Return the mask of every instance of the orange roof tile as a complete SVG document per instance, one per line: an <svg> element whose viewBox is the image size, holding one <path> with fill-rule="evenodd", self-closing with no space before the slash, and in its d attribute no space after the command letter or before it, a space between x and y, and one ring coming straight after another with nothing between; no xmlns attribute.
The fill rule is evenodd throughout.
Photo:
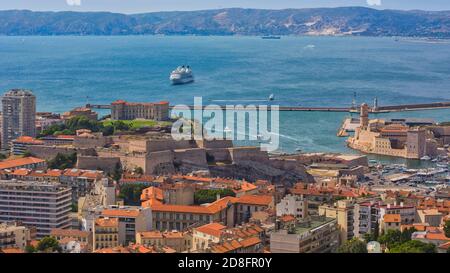
<svg viewBox="0 0 450 273"><path fill-rule="evenodd" d="M55 237L57 236L72 237L76 238L77 237L81 237L86 238L90 236L90 232L73 229L66 229L54 228L56 229L52 229L50 234Z"/></svg>
<svg viewBox="0 0 450 273"><path fill-rule="evenodd" d="M261 243L261 240L257 237L250 237L248 238L241 241L240 240L240 244L244 247L248 247Z"/></svg>
<svg viewBox="0 0 450 273"><path fill-rule="evenodd" d="M150 206L152 211L169 212L191 213L196 214L215 214L221 211L227 207L229 203L238 199L230 196L218 200L206 206L196 206L180 205L158 204L154 204Z"/></svg>
<svg viewBox="0 0 450 273"><path fill-rule="evenodd" d="M6 248L0 249L0 253L9 254L20 254L25 253L25 251L19 248L12 247L10 248Z"/></svg>
<svg viewBox="0 0 450 273"><path fill-rule="evenodd" d="M244 195L240 197L239 197L237 201L234 201L237 203L253 205L265 206L269 206L273 201L273 197L269 195Z"/></svg>
<svg viewBox="0 0 450 273"><path fill-rule="evenodd" d="M141 238L146 239L162 239L163 237L162 233L159 231L147 231L143 232L139 232Z"/></svg>
<svg viewBox="0 0 450 273"><path fill-rule="evenodd" d="M33 157L26 157L24 158L15 159L11 160L7 160L0 162L0 169L18 168L19 167L31 164L45 163L45 160L39 158Z"/></svg>
<svg viewBox="0 0 450 273"><path fill-rule="evenodd" d="M44 142L40 140L36 140L35 138L27 136L22 136L18 138L12 141L14 142L18 142L28 144L40 145L44 144Z"/></svg>
<svg viewBox="0 0 450 273"><path fill-rule="evenodd" d="M135 217L139 216L139 211L137 210L133 210L115 209L106 209L102 211L102 215L104 216L111 217Z"/></svg>
<svg viewBox="0 0 450 273"><path fill-rule="evenodd" d="M118 227L118 219L116 218L99 218L95 220L95 224L96 226L105 227Z"/></svg>
<svg viewBox="0 0 450 273"><path fill-rule="evenodd" d="M218 223L211 223L193 229L196 231L216 237L220 237L222 234L224 229L227 227Z"/></svg>

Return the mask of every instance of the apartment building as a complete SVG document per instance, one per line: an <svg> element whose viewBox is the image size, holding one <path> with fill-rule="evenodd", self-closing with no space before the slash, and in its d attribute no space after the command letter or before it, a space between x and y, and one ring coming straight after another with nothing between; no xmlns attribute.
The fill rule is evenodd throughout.
<svg viewBox="0 0 450 273"><path fill-rule="evenodd" d="M95 220L93 227L93 251L100 249L105 248L110 248L119 246L119 218L100 218Z"/></svg>
<svg viewBox="0 0 450 273"><path fill-rule="evenodd" d="M0 170L12 170L25 168L26 169L36 169L41 170L46 169L47 165L45 160L39 158L33 157L26 157L24 158L20 158L7 160L0 162Z"/></svg>
<svg viewBox="0 0 450 273"><path fill-rule="evenodd" d="M289 194L284 197L280 202L281 203L276 204L276 215L279 217L286 215L291 215L295 217L295 218L302 219L307 217L308 215L308 201L301 194L300 196L296 195Z"/></svg>
<svg viewBox="0 0 450 273"><path fill-rule="evenodd" d="M68 242L73 241L78 242L82 244L87 246L87 251L92 250L93 242L93 235L91 232L78 230L76 229L67 229L55 228L57 229L52 229L50 233L50 236L54 237L59 241L66 241Z"/></svg>
<svg viewBox="0 0 450 273"><path fill-rule="evenodd" d="M210 204L202 206L196 206L161 204L162 203L151 204L147 201L143 202L143 206L150 206L153 214L153 229L160 230L177 230L182 231L192 226L206 224L213 222L219 222L233 226L234 224L234 210L232 209L234 197L225 197Z"/></svg>
<svg viewBox="0 0 450 273"><path fill-rule="evenodd" d="M321 253L334 252L339 245L339 230L337 224L337 220L332 218L328 218L321 216L314 216L309 220L302 222L297 222L293 228L274 231L270 237L270 251L273 253Z"/></svg>
<svg viewBox="0 0 450 273"><path fill-rule="evenodd" d="M18 248L24 250L28 242L31 238L30 233L30 229L24 226L20 225L16 222L5 222L0 224L0 249L9 248Z"/></svg>
<svg viewBox="0 0 450 273"><path fill-rule="evenodd" d="M131 242L134 242L136 237L136 233L139 232L149 231L152 230L152 212L149 208L145 208L130 206L110 206L107 208L102 210L99 217L102 218L118 218L118 240L120 245L127 245Z"/></svg>
<svg viewBox="0 0 450 273"><path fill-rule="evenodd" d="M36 127L35 123L36 117L36 98L32 92L28 90L16 89L12 89L4 94L2 98L2 120L1 143L1 149L8 149L12 140L16 139L21 136L26 136L35 137L36 133Z"/></svg>
<svg viewBox="0 0 450 273"><path fill-rule="evenodd" d="M235 208L235 223L240 224L247 223L251 217L253 213L265 210L269 208L274 208L274 200L273 196L269 195L244 195L234 200Z"/></svg>
<svg viewBox="0 0 450 273"><path fill-rule="evenodd" d="M55 228L68 228L71 224L70 214L71 208L71 189L63 186L59 183L28 181L2 180L0 183L0 222L9 221L20 221L23 225L35 227L37 231L36 235L39 238L49 235L51 230Z"/></svg>
<svg viewBox="0 0 450 273"><path fill-rule="evenodd" d="M140 232L136 233L136 243L145 246L151 246L159 248L165 247L169 247L173 249L177 252L182 252L190 250L192 245L192 236L189 232L169 231L162 232L160 231L148 231L146 232Z"/></svg>
<svg viewBox="0 0 450 273"><path fill-rule="evenodd" d="M340 232L340 242L343 243L348 240L352 239L355 236L354 231L354 201L350 200L340 200L333 205L325 205L319 206L319 215L324 215L325 217L332 218L336 219Z"/></svg>

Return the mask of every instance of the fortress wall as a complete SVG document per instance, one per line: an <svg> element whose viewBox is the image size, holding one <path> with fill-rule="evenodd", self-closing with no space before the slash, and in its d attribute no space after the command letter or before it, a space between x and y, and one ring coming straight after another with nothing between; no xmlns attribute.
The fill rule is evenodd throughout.
<svg viewBox="0 0 450 273"><path fill-rule="evenodd" d="M128 148L127 146L129 152L146 152L147 146L147 140L129 140L128 143Z"/></svg>
<svg viewBox="0 0 450 273"><path fill-rule="evenodd" d="M233 142L230 140L216 140L212 141L204 140L200 140L202 141L197 141L198 148L199 147L200 147L208 149L213 149L213 148L217 149L222 148L232 148L233 146Z"/></svg>
<svg viewBox="0 0 450 273"><path fill-rule="evenodd" d="M176 150L174 152L174 160L177 161L184 163L201 166L201 167L208 168L207 162L206 159L206 150L202 148L196 148L192 149L188 149Z"/></svg>
<svg viewBox="0 0 450 273"><path fill-rule="evenodd" d="M118 151L108 150L110 151L98 151L98 155L101 157L119 157L123 168L129 170L133 170L137 167L141 167L145 171L146 157L145 153L125 153Z"/></svg>
<svg viewBox="0 0 450 273"><path fill-rule="evenodd" d="M173 163L174 157L174 155L172 151L157 151L159 152L155 152L149 153L145 161L145 166L144 170L145 174L149 175L155 173L161 166L165 166L165 167L174 169Z"/></svg>
<svg viewBox="0 0 450 273"><path fill-rule="evenodd" d="M120 158L116 157L109 157L89 156L78 156L77 163L77 168L82 169L86 169L95 170L100 169L104 171L109 173L113 172L118 162L119 164L120 162Z"/></svg>
<svg viewBox="0 0 450 273"><path fill-rule="evenodd" d="M176 141L171 139L169 140L148 140L146 146L146 151L149 152L155 152L160 151L171 150L182 149L197 148L197 144L193 141L189 140L184 140Z"/></svg>
<svg viewBox="0 0 450 273"><path fill-rule="evenodd" d="M268 162L269 160L268 153L264 151L261 151L259 147L237 147L233 148L229 148L231 159L234 163L238 164L239 162L246 161L264 162Z"/></svg>
<svg viewBox="0 0 450 273"><path fill-rule="evenodd" d="M93 138L85 137L80 137L76 136L74 140L74 146L77 148L84 148L101 147L105 146L108 142L108 138L103 136L97 136Z"/></svg>
<svg viewBox="0 0 450 273"><path fill-rule="evenodd" d="M206 153L214 157L214 160L218 162L225 161L231 161L231 159L230 152L228 148L215 148L213 149L206 149Z"/></svg>
<svg viewBox="0 0 450 273"><path fill-rule="evenodd" d="M69 155L74 153L78 150L72 147L51 146L37 145L29 145L26 150L30 152L30 153L39 158L41 158L47 160L53 159L58 153L66 155Z"/></svg>

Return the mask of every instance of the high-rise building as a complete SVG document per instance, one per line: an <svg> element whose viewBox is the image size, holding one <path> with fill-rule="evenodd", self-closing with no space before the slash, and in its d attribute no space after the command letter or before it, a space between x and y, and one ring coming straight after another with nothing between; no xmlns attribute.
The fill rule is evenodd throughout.
<svg viewBox="0 0 450 273"><path fill-rule="evenodd" d="M36 115L36 98L31 91L19 89L12 89L4 94L2 98L2 121L1 144L2 149L8 149L11 141L21 136L26 136L35 137L36 133L35 123Z"/></svg>
<svg viewBox="0 0 450 273"><path fill-rule="evenodd" d="M0 222L13 221L19 221L24 225L28 227L36 227L37 233L37 237L40 238L49 235L51 230L55 228L69 228L71 224L71 220L69 216L71 211L71 189L58 183L50 182L26 181L4 180L0 182Z"/></svg>

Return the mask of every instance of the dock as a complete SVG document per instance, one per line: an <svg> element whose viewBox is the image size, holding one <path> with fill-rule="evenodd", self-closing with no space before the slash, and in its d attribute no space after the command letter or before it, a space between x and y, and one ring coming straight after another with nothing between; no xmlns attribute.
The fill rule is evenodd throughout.
<svg viewBox="0 0 450 273"><path fill-rule="evenodd" d="M370 111L372 113L384 113L406 111L432 110L435 109L445 109L450 108L450 100L445 102L440 102L420 104L391 105L385 106L379 106L376 108L371 108ZM351 107L312 107L290 106L279 106L279 111L283 111L316 112L337 112L358 113L359 109ZM86 108L95 109L111 109L111 105L99 104L86 104ZM209 106L208 109L213 110L225 110L225 106L217 106L216 108ZM191 105L189 108L195 110L198 108ZM270 105L267 105L269 112L270 110ZM175 106L170 106L171 110ZM204 110L206 106L203 106L202 109ZM244 110L246 110L244 105Z"/></svg>

